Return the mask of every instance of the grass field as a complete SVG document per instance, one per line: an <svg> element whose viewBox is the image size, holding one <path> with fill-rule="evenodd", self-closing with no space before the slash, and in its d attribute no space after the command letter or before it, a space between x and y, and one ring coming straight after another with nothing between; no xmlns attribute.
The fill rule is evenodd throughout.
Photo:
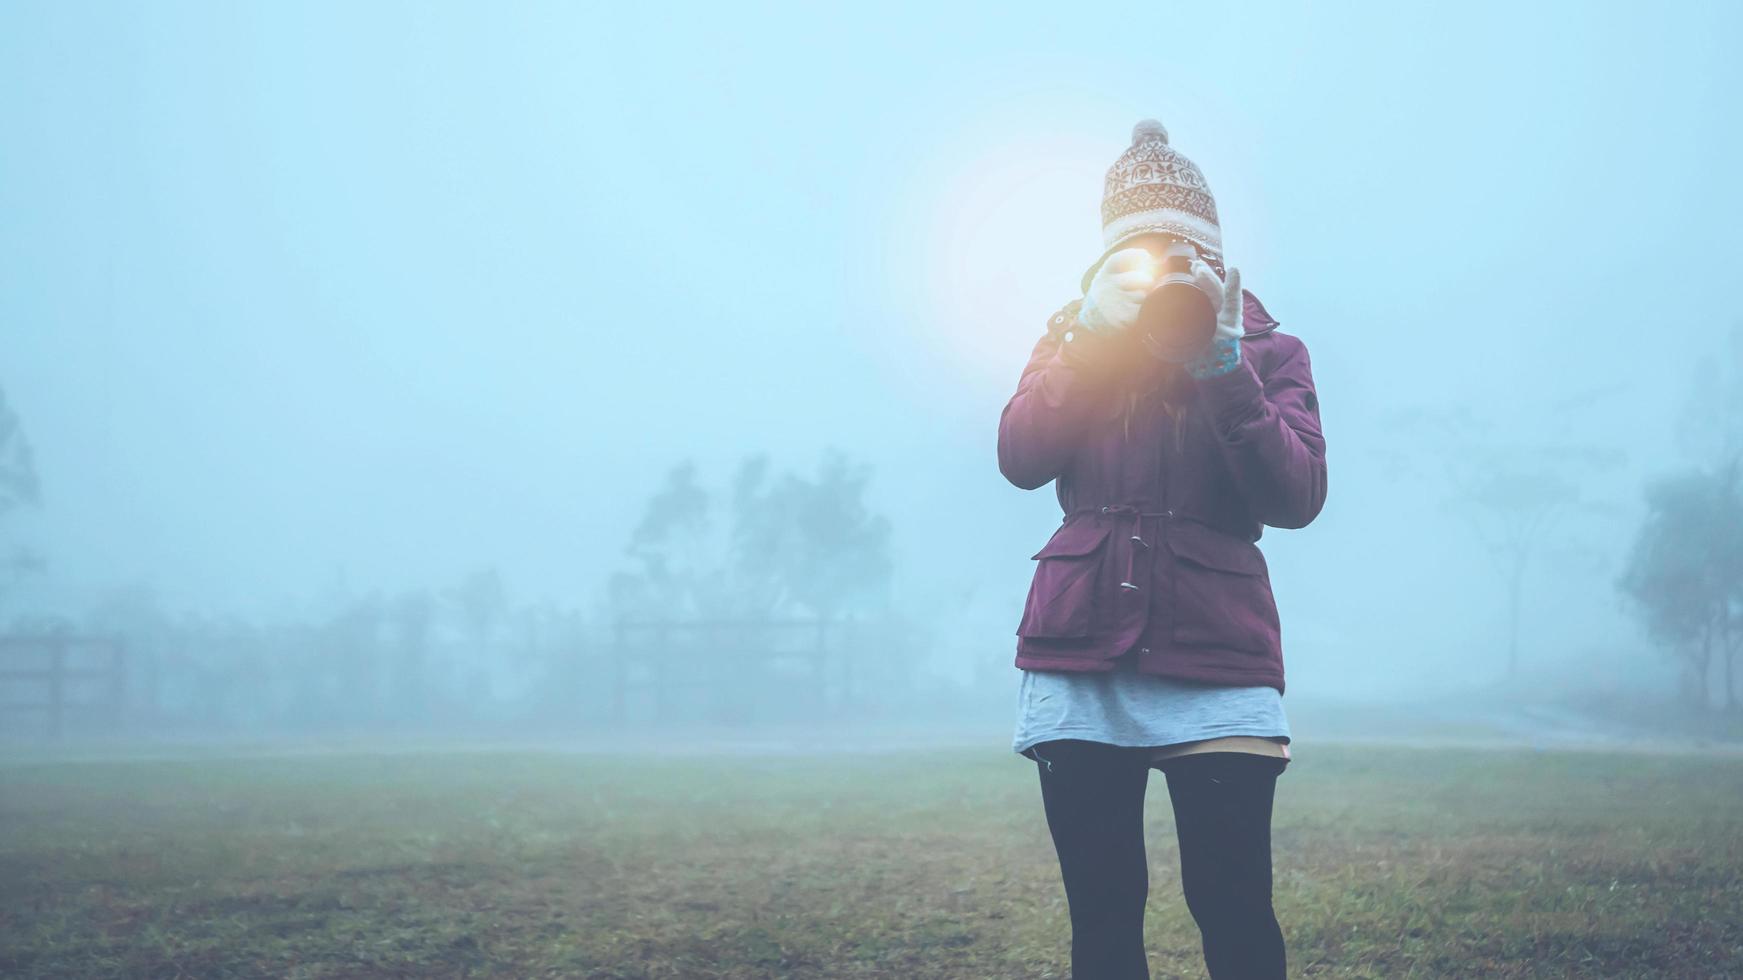
<svg viewBox="0 0 1743 980"><path fill-rule="evenodd" d="M1069 925L1031 763L997 747L867 755L628 757L512 751L409 752L157 761L11 764L0 767L0 975L8 977L782 977L1065 978ZM1743 977L1743 759L1303 744L1279 785L1274 828L1276 903L1295 977ZM1181 899L1166 784L1155 774L1148 808L1152 888L1147 931L1153 977L1203 977L1197 934Z"/></svg>

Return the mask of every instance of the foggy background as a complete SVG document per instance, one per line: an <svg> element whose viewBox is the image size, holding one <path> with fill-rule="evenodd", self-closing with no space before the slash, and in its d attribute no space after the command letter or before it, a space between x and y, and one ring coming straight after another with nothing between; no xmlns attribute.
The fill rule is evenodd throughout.
<svg viewBox="0 0 1743 980"><path fill-rule="evenodd" d="M1100 183L1140 117L1158 117L1214 189L1230 265L1312 356L1328 446L1329 502L1310 528L1263 535L1283 624L1290 714L1349 699L1381 706L1521 697L1582 710L1582 726L1727 704L1728 657L1675 610L1718 572L1645 576L1658 606L1632 604L1619 583L1653 514L1647 488L1680 474L1716 473L1743 433L1743 315L1730 295L1739 258L1738 9L1734 4L1369 7L1163 4L1115 8L708 6L9 3L0 9L0 503L0 627L13 637L99 637L89 704L67 727L223 734L469 724L526 732L672 718L750 725L799 717L973 725L999 740L1017 689L1013 636L1037 549L1059 519L1053 490L1017 491L996 470L996 420L1042 327L1099 252ZM787 624L735 633L620 632L623 621ZM1728 505L1699 511L1689 540L1719 540L1743 521ZM1720 599L1720 624L1743 624L1741 587ZM31 733L43 719L13 709L0 729ZM11 682L12 701L43 697L27 678Z"/></svg>

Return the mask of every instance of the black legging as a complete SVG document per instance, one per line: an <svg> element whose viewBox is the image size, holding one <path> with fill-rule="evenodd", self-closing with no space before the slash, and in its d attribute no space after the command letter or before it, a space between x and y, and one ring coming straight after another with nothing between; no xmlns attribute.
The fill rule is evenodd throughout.
<svg viewBox="0 0 1743 980"><path fill-rule="evenodd" d="M1148 883L1142 810L1151 767L1165 773L1176 822L1184 897L1201 934L1204 957L1212 980L1281 980L1286 977L1285 947L1272 907L1270 825L1276 780L1287 764L1287 759L1237 752L1204 752L1151 763L1148 750L1080 740L1057 740L1040 743L1027 752L1037 763L1048 825L1059 858L1072 926L1072 980L1149 980L1142 930Z"/></svg>

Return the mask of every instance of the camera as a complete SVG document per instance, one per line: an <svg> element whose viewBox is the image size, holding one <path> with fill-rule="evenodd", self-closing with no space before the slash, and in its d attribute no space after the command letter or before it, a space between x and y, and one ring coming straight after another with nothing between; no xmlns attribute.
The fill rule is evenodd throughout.
<svg viewBox="0 0 1743 980"><path fill-rule="evenodd" d="M1184 362L1202 353L1214 337L1217 324L1217 297L1211 296L1192 275L1191 267L1197 252L1189 242L1175 240L1168 244L1162 255L1155 283L1141 305L1135 325L1144 342L1158 357L1171 362Z"/></svg>

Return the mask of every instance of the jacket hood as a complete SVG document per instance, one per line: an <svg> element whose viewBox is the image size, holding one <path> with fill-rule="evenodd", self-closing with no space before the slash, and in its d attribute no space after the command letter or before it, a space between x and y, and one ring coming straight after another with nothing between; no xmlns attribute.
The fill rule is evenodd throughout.
<svg viewBox="0 0 1743 980"><path fill-rule="evenodd" d="M1243 288L1243 325L1245 337L1253 337L1271 332L1279 326L1280 322L1273 318L1253 293Z"/></svg>

